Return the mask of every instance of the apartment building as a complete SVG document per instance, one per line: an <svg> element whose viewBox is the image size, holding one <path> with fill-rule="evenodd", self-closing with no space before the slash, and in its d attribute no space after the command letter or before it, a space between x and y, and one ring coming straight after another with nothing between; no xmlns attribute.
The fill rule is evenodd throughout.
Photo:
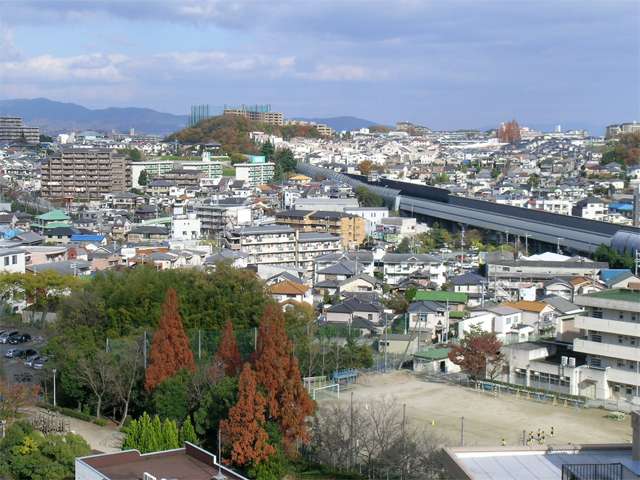
<svg viewBox="0 0 640 480"><path fill-rule="evenodd" d="M248 155L248 161L244 163L235 164L235 175L237 180L243 180L252 187L269 183L273 180L275 172L275 164L272 162L266 162L265 156Z"/></svg>
<svg viewBox="0 0 640 480"><path fill-rule="evenodd" d="M35 144L39 143L39 137L40 133L38 127L29 127L24 125L22 118L18 117L0 117L0 144L7 144L19 142L25 142L29 144Z"/></svg>
<svg viewBox="0 0 640 480"><path fill-rule="evenodd" d="M591 196L578 201L572 210L572 215L592 220L602 221L606 221L609 214L607 205L599 198Z"/></svg>
<svg viewBox="0 0 640 480"><path fill-rule="evenodd" d="M284 125L284 115L280 112L273 112L270 110L270 106L252 106L250 107L243 105L241 107L235 108L225 108L222 115L240 116L252 121L280 126Z"/></svg>
<svg viewBox="0 0 640 480"><path fill-rule="evenodd" d="M227 198L222 200L206 199L197 202L194 207L197 217L201 222L201 229L203 237L213 238L221 234L226 227L236 227L250 224L252 219L252 214L250 202L244 198Z"/></svg>
<svg viewBox="0 0 640 480"><path fill-rule="evenodd" d="M557 277L564 278L572 278L579 277L594 280L600 270L608 268L608 264L604 262L596 262L586 259L557 256L557 260L537 259L546 257L539 256L534 259L526 259L510 260L495 258L487 259L487 276L489 283L489 289L502 292L500 295L506 298L517 298L521 289L532 289L542 291L546 282Z"/></svg>
<svg viewBox="0 0 640 480"><path fill-rule="evenodd" d="M135 162L131 165L132 179L133 186L137 188L141 186L139 183L140 174L145 170L149 178L155 178L163 175L175 170L194 170L203 172L205 178L218 178L222 177L223 171L221 160L228 160L227 156L220 156L213 159L206 159L190 161L172 160L152 160L139 162Z"/></svg>
<svg viewBox="0 0 640 480"><path fill-rule="evenodd" d="M383 256L382 260L385 283L392 285L397 285L414 273L419 272L424 272L429 276L429 281L440 287L446 282L446 269L440 257L434 255L422 254L402 254L390 253Z"/></svg>
<svg viewBox="0 0 640 480"><path fill-rule="evenodd" d="M80 200L85 201L102 199L104 195L113 192L125 191L131 188L131 164L127 157L105 149L66 148L49 156L41 168L41 193L42 197L54 200Z"/></svg>
<svg viewBox="0 0 640 480"><path fill-rule="evenodd" d="M266 225L255 227L242 227L227 231L225 235L225 242L228 248L235 251L242 251L248 254L248 264L259 265L288 265L304 269L309 278L313 272L313 260L317 257L326 253L336 252L340 250L340 237L333 235L310 232L306 233L300 232L289 226L283 225Z"/></svg>
<svg viewBox="0 0 640 480"><path fill-rule="evenodd" d="M283 210L276 214L276 223L290 226L297 230L305 232L322 232L337 235L341 238L343 248L347 249L356 247L366 240L366 221L361 217L338 212L324 211Z"/></svg>
<svg viewBox="0 0 640 480"><path fill-rule="evenodd" d="M573 350L585 354L587 364L594 369L600 369L604 372L605 382L599 392L596 392L596 398L634 400L640 403L640 285L635 289L625 289L607 290L586 295L578 295L574 302L584 309L584 313L575 318L575 326L580 329L582 336L574 340Z"/></svg>

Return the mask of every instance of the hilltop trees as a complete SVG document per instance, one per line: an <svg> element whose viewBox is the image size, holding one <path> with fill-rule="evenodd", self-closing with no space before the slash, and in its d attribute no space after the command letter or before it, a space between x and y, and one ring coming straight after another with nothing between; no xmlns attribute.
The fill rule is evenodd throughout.
<svg viewBox="0 0 640 480"><path fill-rule="evenodd" d="M158 329L153 338L148 367L146 372L145 387L148 391L154 390L159 384L184 369L194 372L195 368L194 360L178 309L178 298L175 290L171 287L167 292Z"/></svg>

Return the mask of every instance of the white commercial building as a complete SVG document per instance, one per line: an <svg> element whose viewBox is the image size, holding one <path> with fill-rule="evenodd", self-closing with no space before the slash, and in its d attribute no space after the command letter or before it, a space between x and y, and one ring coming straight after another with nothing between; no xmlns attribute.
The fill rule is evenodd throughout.
<svg viewBox="0 0 640 480"><path fill-rule="evenodd" d="M371 235L376 229L376 228L384 218L388 217L390 211L385 207L349 207L344 209L344 213L358 216L364 218L366 222L365 225L365 230L367 235Z"/></svg>

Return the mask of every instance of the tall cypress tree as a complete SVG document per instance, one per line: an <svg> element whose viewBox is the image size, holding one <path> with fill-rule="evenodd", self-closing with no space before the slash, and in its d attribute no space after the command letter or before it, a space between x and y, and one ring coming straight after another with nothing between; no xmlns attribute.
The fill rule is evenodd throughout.
<svg viewBox="0 0 640 480"><path fill-rule="evenodd" d="M176 292L173 288L169 288L166 294L158 329L154 334L149 359L149 365L146 372L145 387L147 391L151 391L166 379L171 377L183 368L192 372L196 370L193 354L190 348L188 338L185 332L179 310L179 304Z"/></svg>

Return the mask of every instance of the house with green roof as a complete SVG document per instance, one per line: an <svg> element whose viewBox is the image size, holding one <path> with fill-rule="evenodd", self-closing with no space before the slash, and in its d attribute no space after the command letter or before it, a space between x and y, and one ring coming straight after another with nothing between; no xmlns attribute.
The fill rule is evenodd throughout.
<svg viewBox="0 0 640 480"><path fill-rule="evenodd" d="M469 298L468 293L461 292L441 291L429 291L421 290L416 292L413 301L428 301L444 303L449 305L449 310L463 311L468 302Z"/></svg>
<svg viewBox="0 0 640 480"><path fill-rule="evenodd" d="M461 371L460 367L452 362L448 357L451 347L433 346L417 352L412 355L413 361L413 370L417 372L423 372L427 374L438 374L455 373Z"/></svg>
<svg viewBox="0 0 640 480"><path fill-rule="evenodd" d="M47 229L72 226L71 218L62 210L52 210L50 211L35 217L32 227L33 230L41 232Z"/></svg>

